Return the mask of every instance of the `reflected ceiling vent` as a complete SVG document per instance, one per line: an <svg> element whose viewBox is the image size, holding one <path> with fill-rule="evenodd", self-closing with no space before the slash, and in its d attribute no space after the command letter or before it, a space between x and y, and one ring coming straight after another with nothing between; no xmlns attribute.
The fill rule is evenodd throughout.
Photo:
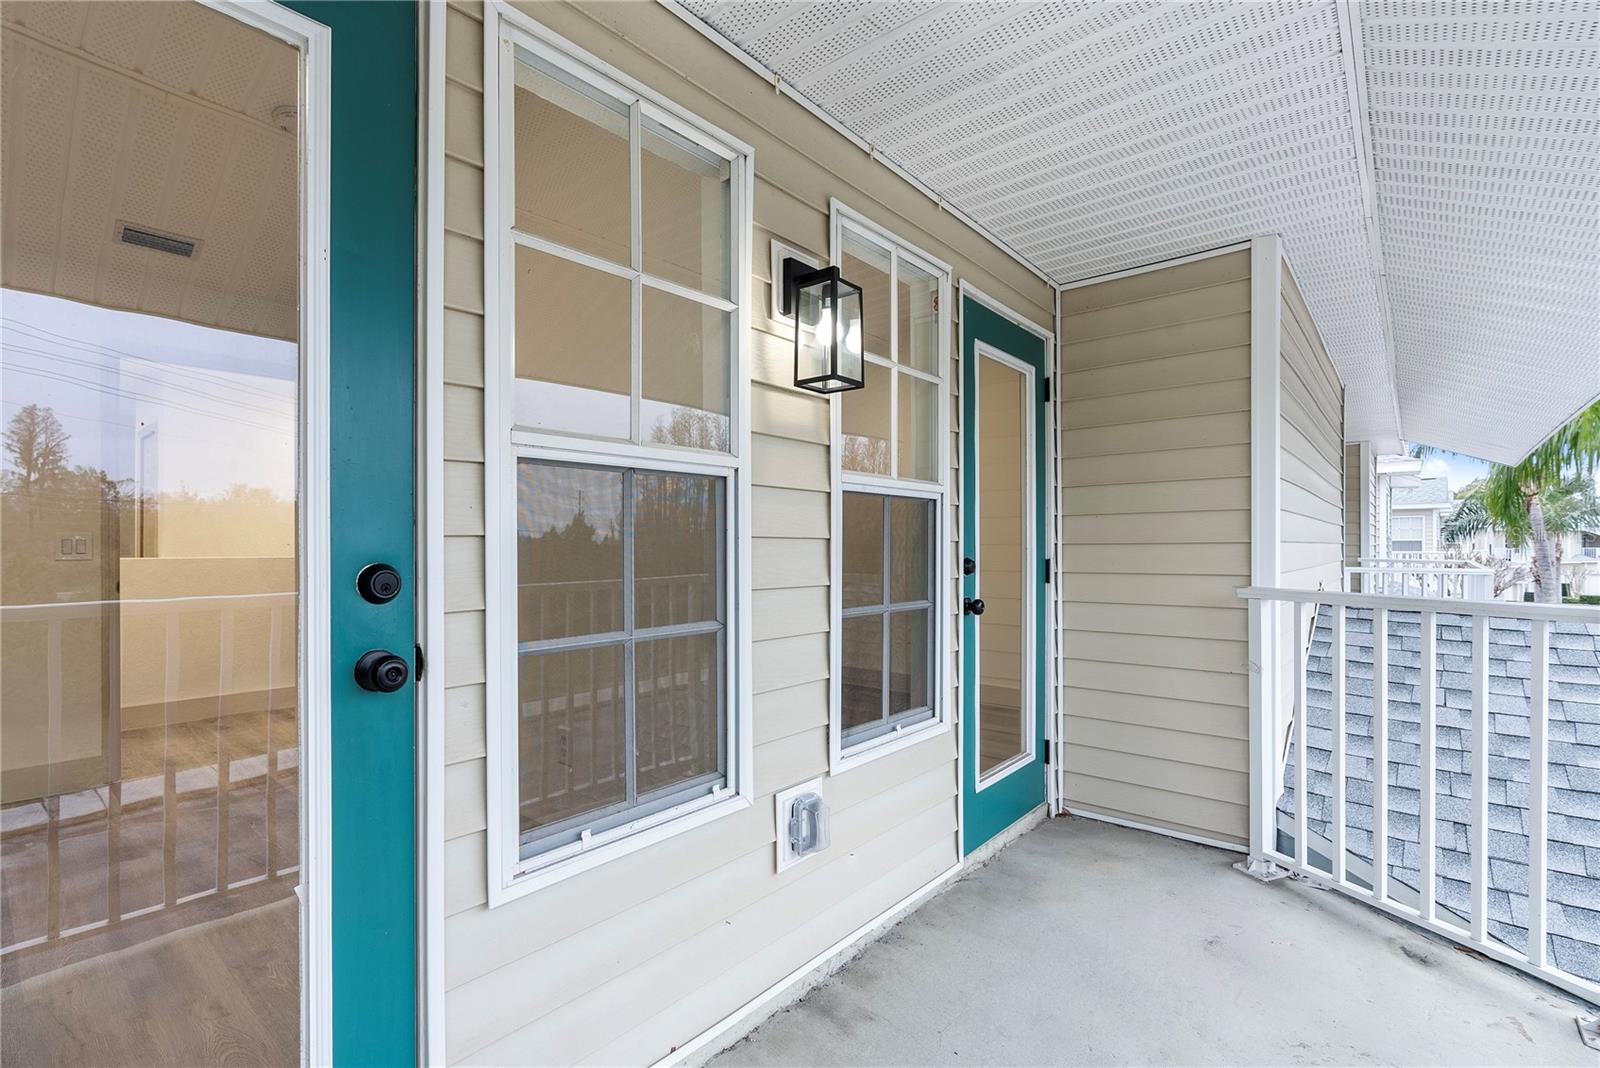
<svg viewBox="0 0 1600 1068"><path fill-rule="evenodd" d="M183 237L127 223L119 222L117 226L118 240L126 244L188 258L192 258L200 244L197 240Z"/></svg>

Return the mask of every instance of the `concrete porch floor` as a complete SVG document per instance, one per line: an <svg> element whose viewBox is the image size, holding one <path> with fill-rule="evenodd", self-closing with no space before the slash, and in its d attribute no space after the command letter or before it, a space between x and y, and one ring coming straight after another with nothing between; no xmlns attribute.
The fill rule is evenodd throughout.
<svg viewBox="0 0 1600 1068"><path fill-rule="evenodd" d="M1339 894L1288 880L1260 885L1231 869L1238 855L1083 819L1049 820L922 907L805 997L713 1060L716 1065L1284 1064L1597 1065L1600 1055L1581 1044L1573 1017L1595 1011L1515 972L1425 935Z"/></svg>

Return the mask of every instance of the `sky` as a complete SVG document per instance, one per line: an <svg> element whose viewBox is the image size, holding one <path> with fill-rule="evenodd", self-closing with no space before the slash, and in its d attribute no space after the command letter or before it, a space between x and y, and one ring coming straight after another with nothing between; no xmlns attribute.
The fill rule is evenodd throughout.
<svg viewBox="0 0 1600 1068"><path fill-rule="evenodd" d="M1459 491L1476 478L1482 477L1488 470L1490 465L1486 462L1475 458L1452 453L1427 457L1423 462L1421 477L1426 478L1446 477L1452 494Z"/></svg>
<svg viewBox="0 0 1600 1068"><path fill-rule="evenodd" d="M154 316L105 308L55 297L6 289L0 290L0 424L30 402L52 409L69 435L68 463L100 468L114 479L134 478L140 435L156 434L160 444L156 485L139 487L141 492L188 490L201 495L220 495L239 484L265 488L284 500L295 497L298 352L295 343L237 333Z"/></svg>

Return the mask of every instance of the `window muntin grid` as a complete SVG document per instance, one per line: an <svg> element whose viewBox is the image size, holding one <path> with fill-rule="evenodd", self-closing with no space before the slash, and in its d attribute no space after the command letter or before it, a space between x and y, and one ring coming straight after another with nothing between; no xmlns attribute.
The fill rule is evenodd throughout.
<svg viewBox="0 0 1600 1068"><path fill-rule="evenodd" d="M936 564L938 557L936 500L927 497L845 491L844 514L841 703L841 728L844 745L857 744L932 718L937 675Z"/></svg>
<svg viewBox="0 0 1600 1068"><path fill-rule="evenodd" d="M525 458L518 461L517 674L519 852L524 859L725 788L728 781L726 663L726 480L717 476L563 463Z"/></svg>
<svg viewBox="0 0 1600 1068"><path fill-rule="evenodd" d="M734 275L741 205L742 158L638 96L620 92L519 46L512 79L513 273L519 319L513 339L514 375L511 410L513 429L619 440L641 445L726 453L733 451L735 371L740 298Z"/></svg>

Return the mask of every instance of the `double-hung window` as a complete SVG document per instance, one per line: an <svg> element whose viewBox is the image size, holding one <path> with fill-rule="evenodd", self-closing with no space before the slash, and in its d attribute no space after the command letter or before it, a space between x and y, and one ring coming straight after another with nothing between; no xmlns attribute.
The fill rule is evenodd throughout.
<svg viewBox="0 0 1600 1068"><path fill-rule="evenodd" d="M830 745L835 769L889 750L947 724L944 659L948 647L946 505L948 473L948 393L950 268L836 202L833 207L833 257L845 277L863 288L865 387L838 396L834 402L834 449L836 460L834 702Z"/></svg>
<svg viewBox="0 0 1600 1068"><path fill-rule="evenodd" d="M1391 519L1390 547L1393 552L1422 552L1424 547L1425 525L1423 516L1396 516Z"/></svg>
<svg viewBox="0 0 1600 1068"><path fill-rule="evenodd" d="M491 885L504 891L535 884L694 824L748 800L750 773L741 689L748 643L737 606L748 584L747 387L744 382L751 164L749 149L505 12L500 51L490 62L490 129L500 132L487 160L497 193L489 209L491 419L489 567L491 666L489 689Z"/></svg>

